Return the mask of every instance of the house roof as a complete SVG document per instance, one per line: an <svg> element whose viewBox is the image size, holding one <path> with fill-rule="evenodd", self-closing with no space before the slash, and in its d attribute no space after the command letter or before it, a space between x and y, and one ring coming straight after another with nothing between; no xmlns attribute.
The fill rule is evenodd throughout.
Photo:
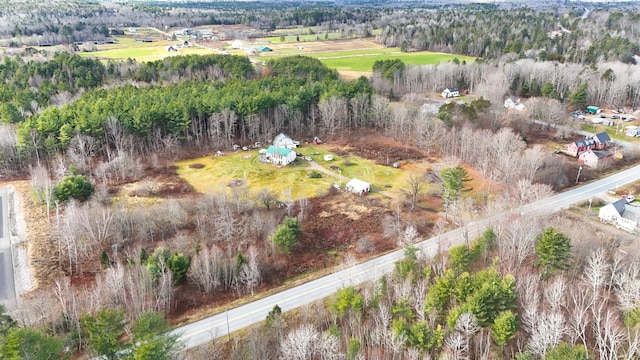
<svg viewBox="0 0 640 360"><path fill-rule="evenodd" d="M280 147L284 147L293 145L294 143L292 139L286 135L282 133L280 133L280 134L276 136L272 142L274 146Z"/></svg>
<svg viewBox="0 0 640 360"><path fill-rule="evenodd" d="M458 90L458 88L454 87L450 87L452 88L448 88L443 91L447 92L445 91L453 92L457 92Z"/></svg>
<svg viewBox="0 0 640 360"><path fill-rule="evenodd" d="M262 45L260 47L259 45L257 49L262 52L267 52L272 51L272 49L266 46Z"/></svg>
<svg viewBox="0 0 640 360"><path fill-rule="evenodd" d="M591 146L595 144L595 140L592 138L585 138L587 139L583 139L575 141L574 143L576 146L577 147L584 146L586 147Z"/></svg>
<svg viewBox="0 0 640 360"><path fill-rule="evenodd" d="M346 186L347 187L351 187L355 189L365 189L370 187L370 184L361 180L354 178L348 182Z"/></svg>
<svg viewBox="0 0 640 360"><path fill-rule="evenodd" d="M599 142L602 143L609 142L612 140L606 132L602 132L600 133L596 134L592 137L595 139Z"/></svg>
<svg viewBox="0 0 640 360"><path fill-rule="evenodd" d="M621 199L614 202L609 205L612 205L619 214L621 215L625 212L625 208L627 203L626 199Z"/></svg>
<svg viewBox="0 0 640 360"><path fill-rule="evenodd" d="M273 146L269 146L266 151L267 154L283 156L287 156L291 151L290 149L281 147Z"/></svg>
<svg viewBox="0 0 640 360"><path fill-rule="evenodd" d="M596 155L598 159L600 159L611 156L613 155L609 152L603 151L593 151L592 149L592 152Z"/></svg>
<svg viewBox="0 0 640 360"><path fill-rule="evenodd" d="M640 219L640 207L628 204L624 198L620 200L625 202L623 203L624 209L624 213L622 214L624 218L635 221L639 221Z"/></svg>

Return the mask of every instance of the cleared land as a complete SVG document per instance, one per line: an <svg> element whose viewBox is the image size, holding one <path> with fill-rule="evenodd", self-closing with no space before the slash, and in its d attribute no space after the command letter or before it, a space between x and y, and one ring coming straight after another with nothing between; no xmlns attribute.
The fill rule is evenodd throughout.
<svg viewBox="0 0 640 360"><path fill-rule="evenodd" d="M246 185L254 195L264 188L274 191L280 200L286 200L287 194L290 190L291 198L295 200L303 198L316 197L327 193L334 180L325 175L321 178L311 178L307 176L311 169L306 161L299 159L295 163L285 167L278 167L269 163L260 163L257 150L241 151L218 157L206 157L182 161L177 163L177 174L193 186L196 191L203 193L211 193L218 192L223 189L231 189Z"/></svg>

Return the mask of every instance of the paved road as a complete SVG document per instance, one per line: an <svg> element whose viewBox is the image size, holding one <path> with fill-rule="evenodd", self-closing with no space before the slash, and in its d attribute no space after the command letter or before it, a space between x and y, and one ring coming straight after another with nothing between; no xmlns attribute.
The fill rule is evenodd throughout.
<svg viewBox="0 0 640 360"><path fill-rule="evenodd" d="M403 250L398 250L385 255L267 297L176 329L174 333L180 334L188 349L203 344L214 338L221 337L250 325L263 321L270 310L277 304L285 311L295 309L322 299L331 295L337 290L346 285L357 285L373 280L392 271L395 262L403 256ZM472 238L487 226L516 214L530 214L555 212L577 202L584 201L618 185L623 185L640 179L640 165L600 180L587 184L520 208L514 211L497 215L483 220L479 220L467 225L465 229L459 228L439 236L424 240L416 245L427 256L431 256L452 246L464 242L465 235Z"/></svg>
<svg viewBox="0 0 640 360"><path fill-rule="evenodd" d="M5 302L15 299L15 290L13 268L13 261L11 249L11 245L9 240L8 221L8 193L6 188L4 189L0 189L0 302Z"/></svg>

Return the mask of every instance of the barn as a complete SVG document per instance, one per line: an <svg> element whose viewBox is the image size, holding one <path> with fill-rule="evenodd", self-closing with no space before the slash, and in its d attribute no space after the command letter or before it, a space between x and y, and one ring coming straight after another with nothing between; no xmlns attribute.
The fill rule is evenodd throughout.
<svg viewBox="0 0 640 360"><path fill-rule="evenodd" d="M346 186L346 190L357 194L368 194L370 191L370 184L361 180L354 178L348 182Z"/></svg>
<svg viewBox="0 0 640 360"><path fill-rule="evenodd" d="M297 147L299 143L296 142L286 135L281 133L275 137L272 143L273 146L283 148L292 149Z"/></svg>

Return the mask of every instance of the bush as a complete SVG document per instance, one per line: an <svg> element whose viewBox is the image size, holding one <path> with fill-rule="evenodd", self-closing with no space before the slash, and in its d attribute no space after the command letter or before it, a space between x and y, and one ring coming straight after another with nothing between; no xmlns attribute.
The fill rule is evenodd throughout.
<svg viewBox="0 0 640 360"><path fill-rule="evenodd" d="M72 198L81 201L85 201L93 194L95 190L93 186L86 177L79 175L72 175L64 178L54 187L53 192L54 199L61 202L65 202Z"/></svg>
<svg viewBox="0 0 640 360"><path fill-rule="evenodd" d="M314 170L310 172L308 176L310 178L322 178L322 174L315 170Z"/></svg>

